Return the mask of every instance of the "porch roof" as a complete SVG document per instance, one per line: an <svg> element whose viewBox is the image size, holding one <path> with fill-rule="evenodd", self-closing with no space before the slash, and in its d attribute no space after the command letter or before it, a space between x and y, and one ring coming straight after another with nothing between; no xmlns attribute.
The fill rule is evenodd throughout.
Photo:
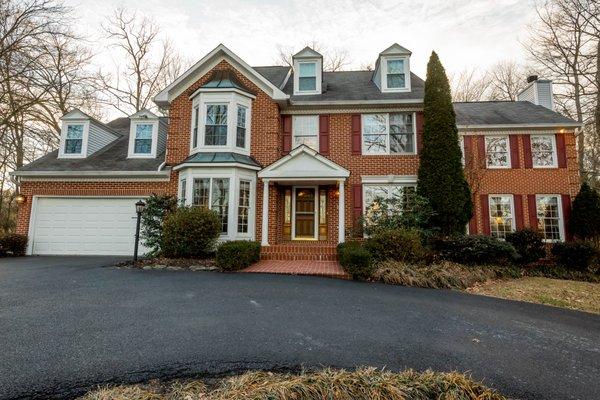
<svg viewBox="0 0 600 400"><path fill-rule="evenodd" d="M345 179L350 175L349 171L305 145L302 145L292 150L288 155L281 158L258 172L258 177L264 179L275 181L296 181L294 180L328 181Z"/></svg>

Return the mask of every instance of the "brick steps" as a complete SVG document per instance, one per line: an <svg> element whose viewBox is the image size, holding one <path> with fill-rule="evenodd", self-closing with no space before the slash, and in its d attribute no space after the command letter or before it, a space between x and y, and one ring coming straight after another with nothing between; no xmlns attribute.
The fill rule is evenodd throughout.
<svg viewBox="0 0 600 400"><path fill-rule="evenodd" d="M332 244L300 243L285 243L283 244L276 244L268 246L263 246L261 249L261 260L277 260L281 261L294 260L331 261L337 261L337 256L336 245Z"/></svg>

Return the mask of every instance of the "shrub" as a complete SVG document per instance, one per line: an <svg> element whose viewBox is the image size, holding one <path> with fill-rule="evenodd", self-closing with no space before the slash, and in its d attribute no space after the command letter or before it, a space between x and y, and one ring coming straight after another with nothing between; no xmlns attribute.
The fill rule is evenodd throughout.
<svg viewBox="0 0 600 400"><path fill-rule="evenodd" d="M388 198L383 198L379 197L373 200L379 207L369 207L368 217L363 215L358 222L363 229L360 233L361 238L365 232L368 235L372 235L381 231L391 230L408 229L417 230L426 236L431 236L433 233L429 226L430 219L435 213L431 208L427 199L415 194L408 196Z"/></svg>
<svg viewBox="0 0 600 400"><path fill-rule="evenodd" d="M590 187L587 183L583 183L578 193L573 202L572 211L569 220L569 227L576 238L583 239L592 238L600 236L600 196L597 191Z"/></svg>
<svg viewBox="0 0 600 400"><path fill-rule="evenodd" d="M152 194L146 201L146 206L142 215L142 228L140 234L143 244L147 247L151 249L149 253L152 255L156 255L160 253L163 233L163 224L165 219L168 214L174 212L177 208L177 199L171 195L162 195Z"/></svg>
<svg viewBox="0 0 600 400"><path fill-rule="evenodd" d="M557 264L566 268L581 271L587 271L597 261L598 251L591 243L584 241L575 241L571 242L558 242L553 245L552 249L552 253L555 257Z"/></svg>
<svg viewBox="0 0 600 400"><path fill-rule="evenodd" d="M165 257L174 258L186 258L205 257L214 252L216 242L221 230L221 223L216 213L203 207L181 207L174 212L168 215L163 225L163 229L162 252Z"/></svg>
<svg viewBox="0 0 600 400"><path fill-rule="evenodd" d="M14 234L8 234L0 238L0 256L4 255L21 256L25 255L27 247L28 239L26 235Z"/></svg>
<svg viewBox="0 0 600 400"><path fill-rule="evenodd" d="M217 249L215 262L217 266L222 269L228 271L241 270L260 260L260 254L261 246L259 242L239 240L240 241L231 241L222 243Z"/></svg>
<svg viewBox="0 0 600 400"><path fill-rule="evenodd" d="M367 239L365 243L365 249L369 251L375 260L391 260L411 262L420 262L425 258L426 252L421 242L421 238L418 231L414 230L408 230L396 229L392 230L379 231Z"/></svg>
<svg viewBox="0 0 600 400"><path fill-rule="evenodd" d="M517 259L517 253L514 247L509 243L488 236L474 235L466 235L449 238L439 239L432 242L432 247L442 259L456 262L464 264L492 264L501 265L511 263Z"/></svg>
<svg viewBox="0 0 600 400"><path fill-rule="evenodd" d="M340 243L337 248L338 256L340 264L348 274L352 276L355 279L368 279L374 271L371 253L364 248L359 242L347 242L345 243Z"/></svg>
<svg viewBox="0 0 600 400"><path fill-rule="evenodd" d="M543 236L537 231L529 228L525 228L506 234L506 242L511 243L519 255L518 262L524 264L528 264L537 261L546 256L546 248L543 240Z"/></svg>

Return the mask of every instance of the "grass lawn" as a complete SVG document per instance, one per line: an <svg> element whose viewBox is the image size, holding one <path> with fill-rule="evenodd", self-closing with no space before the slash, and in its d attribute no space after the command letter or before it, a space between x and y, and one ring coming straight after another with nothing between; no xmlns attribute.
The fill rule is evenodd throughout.
<svg viewBox="0 0 600 400"><path fill-rule="evenodd" d="M535 277L525 277L519 279L490 281L478 284L466 290L471 293L496 297L507 299L525 301L595 313L600 314L600 283L596 283Z"/></svg>

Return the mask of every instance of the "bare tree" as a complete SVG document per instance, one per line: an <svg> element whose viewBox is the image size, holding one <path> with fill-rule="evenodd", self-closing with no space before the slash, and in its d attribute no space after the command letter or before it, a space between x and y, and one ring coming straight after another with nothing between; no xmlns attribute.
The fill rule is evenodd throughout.
<svg viewBox="0 0 600 400"><path fill-rule="evenodd" d="M317 41L313 40L305 45L322 54L323 56L323 70L330 72L338 71L342 70L350 64L348 52L344 49L340 49L336 48L332 49L327 49ZM293 56L296 52L293 47L277 46L278 53L275 64L293 67Z"/></svg>
<svg viewBox="0 0 600 400"><path fill-rule="evenodd" d="M487 73L481 73L476 69L474 68L469 70L466 69L460 72L456 75L451 75L450 79L451 83L453 100L459 102L480 101L486 99L490 83Z"/></svg>
<svg viewBox="0 0 600 400"><path fill-rule="evenodd" d="M518 93L526 87L526 68L518 64L514 61L508 60L504 60L495 64L488 70L488 74L490 87L489 100L495 100L516 101Z"/></svg>

